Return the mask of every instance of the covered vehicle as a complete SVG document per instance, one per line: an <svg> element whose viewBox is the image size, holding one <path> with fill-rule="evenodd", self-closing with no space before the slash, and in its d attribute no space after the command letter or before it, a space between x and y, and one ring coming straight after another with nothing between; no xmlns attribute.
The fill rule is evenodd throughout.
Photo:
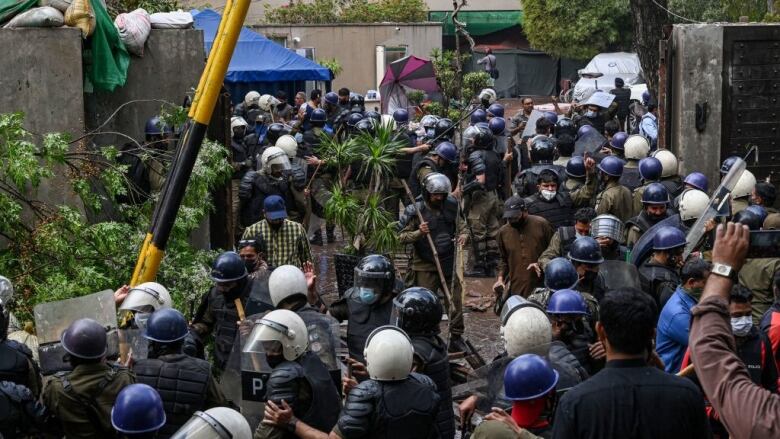
<svg viewBox="0 0 780 439"><path fill-rule="evenodd" d="M586 101L597 89L607 93L614 88L615 78L620 78L624 80L625 86L632 90L631 99L641 101L642 92L647 90L640 62L637 54L625 52L615 52L613 53L602 53L597 55L582 69L578 71L580 78L573 88L573 101L580 102Z"/></svg>

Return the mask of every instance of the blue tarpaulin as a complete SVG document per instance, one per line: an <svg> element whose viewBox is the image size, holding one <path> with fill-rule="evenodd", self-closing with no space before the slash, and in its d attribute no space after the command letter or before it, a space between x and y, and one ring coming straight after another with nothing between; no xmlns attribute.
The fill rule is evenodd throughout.
<svg viewBox="0 0 780 439"><path fill-rule="evenodd" d="M231 59L225 79L226 83L242 83L300 81L328 81L332 80L330 70L246 28L242 28L234 53ZM215 36L222 15L210 9L206 9L200 12L193 10L194 27L204 31L205 49L208 54L214 41Z"/></svg>

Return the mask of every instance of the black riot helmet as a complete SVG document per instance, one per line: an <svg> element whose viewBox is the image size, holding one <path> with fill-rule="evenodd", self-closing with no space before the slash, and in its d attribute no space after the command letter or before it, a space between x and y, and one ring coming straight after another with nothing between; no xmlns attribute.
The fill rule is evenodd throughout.
<svg viewBox="0 0 780 439"><path fill-rule="evenodd" d="M450 119L442 118L436 123L434 133L435 137L439 137L447 139L452 139L452 131L453 123Z"/></svg>
<svg viewBox="0 0 780 439"><path fill-rule="evenodd" d="M268 128L266 136L268 140L270 145L275 145L278 138L285 134L288 134L289 132L283 123L272 123Z"/></svg>
<svg viewBox="0 0 780 439"><path fill-rule="evenodd" d="M535 164L540 164L551 163L554 159L555 147L556 145L555 140L547 136L539 135L532 140L530 152L531 161Z"/></svg>
<svg viewBox="0 0 780 439"><path fill-rule="evenodd" d="M571 137L571 138L575 138L577 134L577 128L573 121L569 118L565 117L561 117L555 124L555 136L559 137L563 135L567 135Z"/></svg>
<svg viewBox="0 0 780 439"><path fill-rule="evenodd" d="M429 289L421 287L413 287L405 290L397 297L393 301L393 313L390 321L411 336L418 335L431 335L440 333L439 324L441 320L443 312L443 308L439 299Z"/></svg>
<svg viewBox="0 0 780 439"><path fill-rule="evenodd" d="M354 284L353 288L357 294L360 300L368 304L372 304L379 300L381 295L392 293L394 291L396 271L391 261L386 256L374 254L364 257L354 269Z"/></svg>
<svg viewBox="0 0 780 439"><path fill-rule="evenodd" d="M367 111L364 113L364 117L367 118L371 119L375 121L376 124L381 123L381 114L376 111L370 110L372 111Z"/></svg>
<svg viewBox="0 0 780 439"><path fill-rule="evenodd" d="M365 117L360 121L356 124L355 129L356 133L367 133L371 135L375 135L375 123L373 119L369 117Z"/></svg>
<svg viewBox="0 0 780 439"><path fill-rule="evenodd" d="M93 360L102 358L107 353L107 337L106 330L101 324L94 320L87 318L77 320L70 324L68 328L61 334L61 343L64 350L71 356L81 359Z"/></svg>

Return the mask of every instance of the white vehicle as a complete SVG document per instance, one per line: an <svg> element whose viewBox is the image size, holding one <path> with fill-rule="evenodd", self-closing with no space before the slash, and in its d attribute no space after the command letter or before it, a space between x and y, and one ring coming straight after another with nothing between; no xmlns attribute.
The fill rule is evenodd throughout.
<svg viewBox="0 0 780 439"><path fill-rule="evenodd" d="M642 93L647 90L639 59L636 53L616 52L614 53L602 53L597 55L582 69L578 71L580 78L573 88L572 98L574 102L585 102L597 89L607 93L614 88L615 78L619 77L623 79L626 87L631 88L631 100L641 101Z"/></svg>

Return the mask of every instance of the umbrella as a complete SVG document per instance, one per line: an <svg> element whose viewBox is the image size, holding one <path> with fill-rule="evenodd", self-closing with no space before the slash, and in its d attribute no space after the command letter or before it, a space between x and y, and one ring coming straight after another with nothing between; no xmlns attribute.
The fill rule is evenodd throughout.
<svg viewBox="0 0 780 439"><path fill-rule="evenodd" d="M390 110L400 107L408 107L409 103L405 93L411 90L421 90L429 94L437 93L439 89L437 84L433 65L430 61L410 55L394 62L388 66L383 79L380 84L380 90L382 113L389 114Z"/></svg>

